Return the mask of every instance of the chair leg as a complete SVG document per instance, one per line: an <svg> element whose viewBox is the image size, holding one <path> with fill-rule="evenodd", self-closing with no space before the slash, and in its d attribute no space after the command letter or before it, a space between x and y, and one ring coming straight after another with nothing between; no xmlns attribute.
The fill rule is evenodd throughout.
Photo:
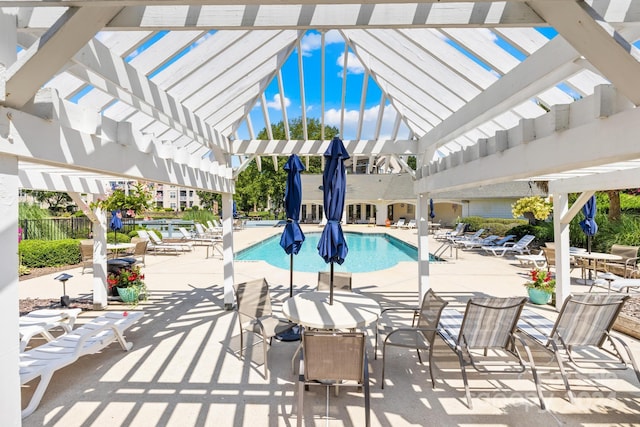
<svg viewBox="0 0 640 427"><path fill-rule="evenodd" d="M429 362L429 371L432 383L432 388L435 389L436 385L433 373L433 357L432 359L433 351L433 344L430 344L429 349L428 364Z"/></svg>
<svg viewBox="0 0 640 427"><path fill-rule="evenodd" d="M561 355L560 355L558 347L554 340L551 340L551 344L553 348L553 352L556 358L565 387L567 393L568 399L570 403L574 403L573 395L570 387L562 359Z"/></svg>
<svg viewBox="0 0 640 427"><path fill-rule="evenodd" d="M297 421L297 426L300 427L302 426L303 418L303 397L305 389L304 364L304 355L302 351L300 351L299 371L298 380L298 398Z"/></svg>
<svg viewBox="0 0 640 427"><path fill-rule="evenodd" d="M465 393L469 409L473 409L468 381L464 360L461 349L459 349L455 351L457 352L461 369L461 372L465 389Z"/></svg>
<svg viewBox="0 0 640 427"><path fill-rule="evenodd" d="M28 405L21 413L21 417L25 418L33 413L38 406L53 375L54 371L49 371L40 377L39 382L31 399Z"/></svg>
<svg viewBox="0 0 640 427"><path fill-rule="evenodd" d="M366 352L365 351L364 370L364 378L365 412L365 426L370 427L371 420L370 419L370 390L368 364L368 360L366 356Z"/></svg>
<svg viewBox="0 0 640 427"><path fill-rule="evenodd" d="M382 354L383 360L382 371L381 388L384 389L385 381L385 373L386 355L386 339L384 344L383 342L383 356Z"/></svg>
<svg viewBox="0 0 640 427"><path fill-rule="evenodd" d="M265 378L268 382L269 379L268 360L268 348L270 341L268 342L266 336L263 336L263 345L264 365L264 374Z"/></svg>
<svg viewBox="0 0 640 427"><path fill-rule="evenodd" d="M532 373L536 389L542 411L546 409L546 407L540 386L540 382L534 360L531 352L529 347L526 343L522 338L518 337L519 340L525 350ZM517 353L517 354L519 358L519 353ZM514 346L515 349L515 343Z"/></svg>

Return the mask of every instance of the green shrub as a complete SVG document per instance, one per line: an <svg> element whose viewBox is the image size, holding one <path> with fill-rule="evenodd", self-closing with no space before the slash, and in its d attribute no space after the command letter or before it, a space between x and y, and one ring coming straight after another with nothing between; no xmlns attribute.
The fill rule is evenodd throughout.
<svg viewBox="0 0 640 427"><path fill-rule="evenodd" d="M554 240L553 222L541 222L536 225L525 224L514 227L508 230L506 234L511 234L515 235L516 240L528 234L536 236L531 245L532 246L542 246L545 242Z"/></svg>
<svg viewBox="0 0 640 427"><path fill-rule="evenodd" d="M485 235L493 234L502 236L506 235L508 230L519 225L527 224L528 221L519 219L507 218L487 218L476 216L469 216L458 220L460 221L469 224L468 231L476 231L482 228L486 229Z"/></svg>
<svg viewBox="0 0 640 427"><path fill-rule="evenodd" d="M114 231L111 231L107 232L107 243L130 243L131 239L128 234L119 232L117 233L112 232Z"/></svg>
<svg viewBox="0 0 640 427"><path fill-rule="evenodd" d="M212 212L204 210L185 210L182 216L182 220L198 222L204 224L208 220L212 220L217 218Z"/></svg>
<svg viewBox="0 0 640 427"><path fill-rule="evenodd" d="M63 240L48 241L42 240L25 240L19 243L19 252L22 265L27 268L36 268L78 264L81 260L79 245L79 241L75 239L65 239Z"/></svg>

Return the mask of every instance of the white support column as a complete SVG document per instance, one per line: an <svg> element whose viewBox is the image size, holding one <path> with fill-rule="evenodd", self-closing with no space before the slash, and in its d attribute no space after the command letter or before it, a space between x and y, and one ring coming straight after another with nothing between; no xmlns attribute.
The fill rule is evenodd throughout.
<svg viewBox="0 0 640 427"><path fill-rule="evenodd" d="M556 308L560 309L564 301L569 295L571 291L570 286L569 236L569 224L570 218L566 219L569 208L567 192L566 193L553 194L553 205L554 231L556 266Z"/></svg>
<svg viewBox="0 0 640 427"><path fill-rule="evenodd" d="M0 340L3 344L0 348L0 377L2 381L0 388L0 412L3 426L21 426L21 405L19 371L18 366L19 362L18 329L19 317L18 302L19 298L18 287L18 158L4 155L0 158L0 242L0 267L3 273L0 277L0 325Z"/></svg>
<svg viewBox="0 0 640 427"><path fill-rule="evenodd" d="M100 208L96 208L93 212L96 217L97 221L92 221L93 247L93 301L94 309L99 310L106 308L108 304L107 285L106 281L107 275L106 237L107 229L107 221L105 212Z"/></svg>
<svg viewBox="0 0 640 427"><path fill-rule="evenodd" d="M379 226L385 226L387 209L386 208L386 204L382 203L375 204L376 213L375 211L376 225Z"/></svg>
<svg viewBox="0 0 640 427"><path fill-rule="evenodd" d="M224 276L224 304L226 310L232 310L234 302L234 295L233 288L234 284L233 241L233 195L230 193L222 193L222 217L223 239L223 258L224 266L223 270Z"/></svg>
<svg viewBox="0 0 640 427"><path fill-rule="evenodd" d="M430 286L429 270L430 266L429 257L429 248L428 237L429 233L428 220L429 219L428 215L429 211L428 206L429 197L425 194L420 194L417 199L416 208L418 239L418 265L419 287L419 305Z"/></svg>

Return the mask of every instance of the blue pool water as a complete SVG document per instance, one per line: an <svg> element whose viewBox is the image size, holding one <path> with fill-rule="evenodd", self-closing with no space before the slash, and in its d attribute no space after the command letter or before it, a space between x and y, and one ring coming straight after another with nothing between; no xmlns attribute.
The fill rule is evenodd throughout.
<svg viewBox="0 0 640 427"><path fill-rule="evenodd" d="M334 264L334 271L365 272L376 271L392 267L401 261L418 261L417 248L386 234L373 234L345 233L349 251L347 257L342 265ZM289 270L290 258L279 245L280 235L276 235L262 242L243 250L236 254L235 260L263 260L274 266ZM299 253L294 256L294 270L301 272L329 271L330 266L318 255L317 246L321 233L306 233L306 239Z"/></svg>

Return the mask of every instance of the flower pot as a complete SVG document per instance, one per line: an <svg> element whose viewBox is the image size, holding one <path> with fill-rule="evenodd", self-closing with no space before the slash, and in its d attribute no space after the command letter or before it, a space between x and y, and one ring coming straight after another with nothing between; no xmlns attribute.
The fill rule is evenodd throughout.
<svg viewBox="0 0 640 427"><path fill-rule="evenodd" d="M118 294L123 302L128 303L134 303L138 302L139 296L139 289L136 287L129 287L125 288L117 287Z"/></svg>
<svg viewBox="0 0 640 427"><path fill-rule="evenodd" d="M547 304L551 298L552 294L548 292L538 289L532 288L528 288L529 299L531 303L540 305Z"/></svg>

